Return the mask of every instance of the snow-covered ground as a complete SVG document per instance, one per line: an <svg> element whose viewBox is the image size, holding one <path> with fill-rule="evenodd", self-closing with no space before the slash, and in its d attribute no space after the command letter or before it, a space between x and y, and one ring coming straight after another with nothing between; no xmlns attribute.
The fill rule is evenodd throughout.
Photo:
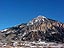
<svg viewBox="0 0 64 48"><path fill-rule="evenodd" d="M22 42L20 42L20 44L16 42L15 43L13 43L13 45L11 46L9 44L5 46L4 45L0 46L0 48L7 48L8 47L8 48L44 48L45 47L46 48L50 47L50 48L62 48L63 47L64 48L64 44L57 44L58 43L48 42L47 44L46 42L27 42L27 41L22 41ZM15 44L16 43L16 44ZM16 46L15 45L16 45Z"/></svg>

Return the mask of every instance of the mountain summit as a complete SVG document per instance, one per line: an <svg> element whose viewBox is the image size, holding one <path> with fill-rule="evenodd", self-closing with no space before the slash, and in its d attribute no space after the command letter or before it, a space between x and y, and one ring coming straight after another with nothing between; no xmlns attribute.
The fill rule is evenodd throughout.
<svg viewBox="0 0 64 48"><path fill-rule="evenodd" d="M43 16L39 16L33 19L27 23L26 24L22 24L9 28L5 29L0 31L0 42L4 42L9 43L15 41L41 41L50 42L54 42L59 43L59 42L63 43L64 41L64 24L55 20L50 19Z"/></svg>
<svg viewBox="0 0 64 48"><path fill-rule="evenodd" d="M40 22L44 22L47 18L43 16L39 15L39 16L35 18L31 21L28 21L30 22L26 25L33 25L35 23Z"/></svg>

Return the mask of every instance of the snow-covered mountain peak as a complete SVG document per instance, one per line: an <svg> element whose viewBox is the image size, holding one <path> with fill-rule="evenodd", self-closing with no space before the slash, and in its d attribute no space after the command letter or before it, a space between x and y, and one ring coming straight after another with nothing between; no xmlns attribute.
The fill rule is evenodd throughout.
<svg viewBox="0 0 64 48"><path fill-rule="evenodd" d="M48 19L44 16L40 15L39 16L30 21L29 22L27 25L33 25L35 23L44 22L46 22L44 21Z"/></svg>
<svg viewBox="0 0 64 48"><path fill-rule="evenodd" d="M40 15L36 18L47 18L44 16Z"/></svg>

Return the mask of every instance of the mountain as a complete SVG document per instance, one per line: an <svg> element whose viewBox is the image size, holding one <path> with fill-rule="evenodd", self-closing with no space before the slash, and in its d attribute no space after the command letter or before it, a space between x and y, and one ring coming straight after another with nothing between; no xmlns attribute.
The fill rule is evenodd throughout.
<svg viewBox="0 0 64 48"><path fill-rule="evenodd" d="M39 16L33 19L27 23L25 23L18 25L8 28L5 29L0 31L0 42L6 43L10 43L16 41L31 41L29 42L36 41L40 41L44 42L42 41L49 42L62 43L64 43L64 23L62 23L58 21L47 18L43 16Z"/></svg>

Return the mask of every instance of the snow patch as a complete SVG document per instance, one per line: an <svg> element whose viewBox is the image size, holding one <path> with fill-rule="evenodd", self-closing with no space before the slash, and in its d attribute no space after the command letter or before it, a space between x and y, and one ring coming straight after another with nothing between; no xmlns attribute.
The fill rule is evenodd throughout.
<svg viewBox="0 0 64 48"><path fill-rule="evenodd" d="M9 29L5 29L0 32L6 31Z"/></svg>
<svg viewBox="0 0 64 48"><path fill-rule="evenodd" d="M45 16L39 15L38 18L47 18Z"/></svg>
<svg viewBox="0 0 64 48"><path fill-rule="evenodd" d="M36 23L38 20L35 20Z"/></svg>
<svg viewBox="0 0 64 48"><path fill-rule="evenodd" d="M25 33L21 36L25 36L26 35L26 31Z"/></svg>

